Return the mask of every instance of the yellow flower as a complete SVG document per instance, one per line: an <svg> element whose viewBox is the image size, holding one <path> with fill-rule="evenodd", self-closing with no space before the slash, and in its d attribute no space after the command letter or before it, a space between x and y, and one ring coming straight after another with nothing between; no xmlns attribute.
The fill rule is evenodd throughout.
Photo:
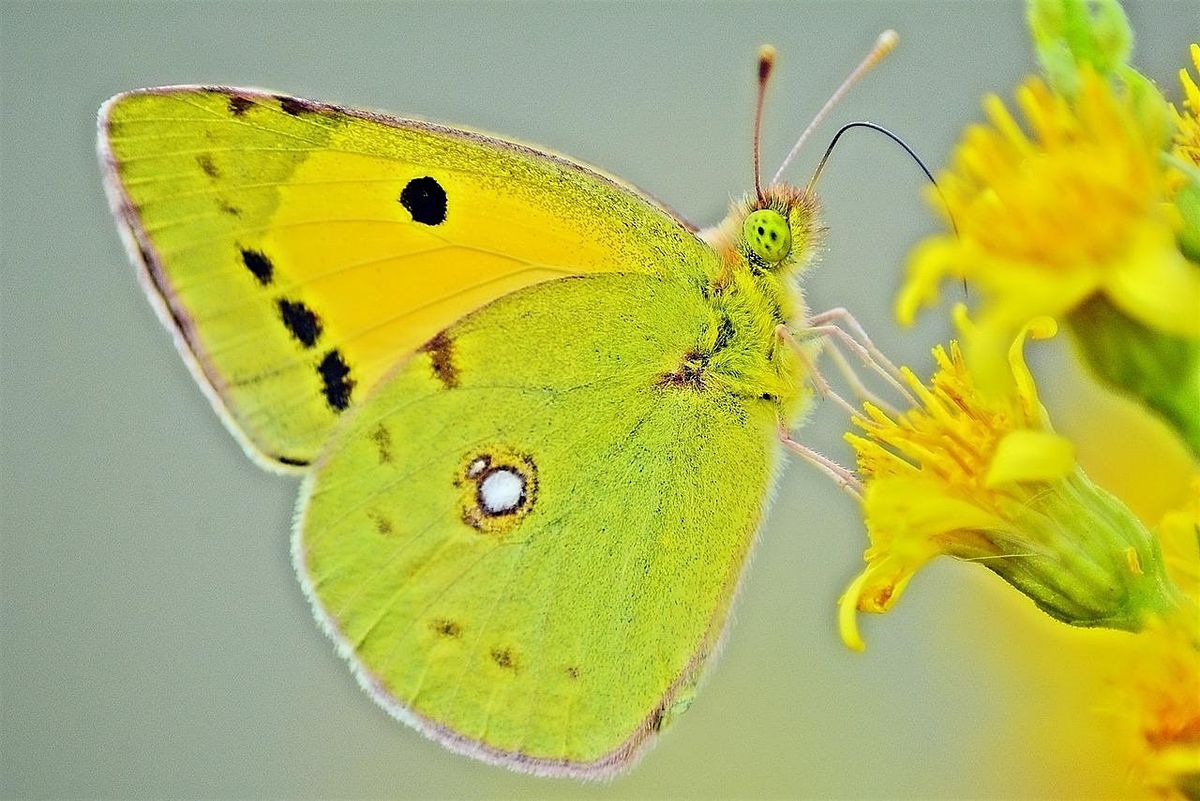
<svg viewBox="0 0 1200 801"><path fill-rule="evenodd" d="M1118 719L1127 733L1135 771L1145 786L1160 798L1195 801L1200 795L1200 652L1197 648L1197 620L1154 621L1136 638L1134 654L1117 681Z"/></svg>
<svg viewBox="0 0 1200 801"><path fill-rule="evenodd" d="M1117 680L1117 714L1128 734L1136 770L1145 785L1162 799L1200 799L1200 606L1200 505L1200 477L1196 477L1185 505L1164 515L1157 531L1168 573L1191 600L1172 615L1151 621L1133 644L1133 656Z"/></svg>
<svg viewBox="0 0 1200 801"><path fill-rule="evenodd" d="M1182 111L1172 106L1171 110L1175 125L1175 135L1172 153L1177 161L1171 175L1172 198L1183 221L1178 237L1181 250L1192 260L1200 260L1200 87L1185 68L1179 71L1183 92ZM1191 49L1192 62L1200 75L1200 45L1192 44Z"/></svg>
<svg viewBox="0 0 1200 801"><path fill-rule="evenodd" d="M1176 585L1189 597L1196 606L1200 608L1200 475L1193 477L1188 500L1183 507L1169 512L1164 515L1156 531L1167 572Z"/></svg>
<svg viewBox="0 0 1200 801"><path fill-rule="evenodd" d="M953 170L940 177L941 192L959 233L934 236L917 247L910 260L909 274L896 303L900 321L910 323L921 306L937 302L939 281L949 276L966 278L980 291L979 337L970 356L985 376L1003 372L1002 355L1015 333L1031 319L1042 314L1060 318L1093 296L1104 296L1127 315L1153 329L1188 337L1200 337L1200 270L1182 255L1176 241L1180 213L1167 201L1167 171L1160 149L1165 132L1150 130L1128 99L1089 69L1081 69L1079 91L1070 99L1054 92L1040 79L1029 79L1015 95L1030 132L1026 133L997 96L989 96L983 104L990 123L969 128L957 150Z"/></svg>
<svg viewBox="0 0 1200 801"><path fill-rule="evenodd" d="M1088 480L1076 463L1071 443L1052 432L1022 354L1025 336L1044 338L1056 332L1053 320L1041 317L1019 332L1008 351L1007 387L1001 394L987 394L979 390L956 342L933 351L937 369L927 388L905 367L903 376L921 405L893 419L868 403L855 423L864 433L845 435L857 454L857 468L864 485L863 510L871 545L865 553L866 569L848 588L839 602L839 627L845 644L860 651L864 646L857 628L856 611L882 613L894 604L918 569L940 554L982 563L1033 600L1041 610L1070 624L1137 630L1146 614L1176 607L1179 594L1165 577L1157 545L1148 532L1121 503Z"/></svg>
<svg viewBox="0 0 1200 801"><path fill-rule="evenodd" d="M1174 141L1174 152L1176 156L1200 168L1200 88L1185 67L1179 73L1184 95L1183 103L1184 111L1173 109L1176 123L1176 133ZM1193 65L1200 75L1200 45L1193 43L1190 49Z"/></svg>

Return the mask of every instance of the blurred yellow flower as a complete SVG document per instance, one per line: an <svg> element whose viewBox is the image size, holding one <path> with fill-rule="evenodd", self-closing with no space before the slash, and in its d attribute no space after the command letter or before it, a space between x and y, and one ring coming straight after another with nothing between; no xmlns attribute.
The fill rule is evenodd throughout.
<svg viewBox="0 0 1200 801"><path fill-rule="evenodd" d="M1117 681L1121 703L1117 710L1127 723L1136 769L1145 785L1161 798L1200 800L1200 605L1200 516L1200 477L1196 478L1186 505L1165 515L1157 531L1170 578L1192 599L1176 615L1153 621L1135 640L1133 658Z"/></svg>
<svg viewBox="0 0 1200 801"><path fill-rule="evenodd" d="M1050 318L1039 318L1019 332L1008 351L1007 389L992 395L979 390L956 342L932 351L938 368L927 387L906 367L903 376L922 406L893 418L868 403L864 415L854 421L864 434L845 435L856 452L858 472L864 483L863 510L871 544L863 556L868 564L839 600L839 626L844 643L857 650L865 648L857 627L856 611L884 613L896 602L917 570L939 554L980 562L1032 599L1046 613L1069 624L1137 630L1146 614L1176 607L1179 592L1166 580L1156 542L1128 509L1089 480L1076 463L1071 443L1052 432L1022 353L1026 334L1045 339L1057 330Z"/></svg>
<svg viewBox="0 0 1200 801"><path fill-rule="evenodd" d="M1135 773L1145 786L1158 797L1175 801L1194 801L1200 797L1200 652L1197 648L1197 622L1193 616L1191 620L1152 621L1135 639L1133 656L1116 682L1118 706L1113 710L1124 725L1130 745Z"/></svg>
<svg viewBox="0 0 1200 801"><path fill-rule="evenodd" d="M1190 495L1185 505L1164 515L1156 531L1160 543L1167 572L1175 584L1200 608L1200 474L1192 479ZM1196 690L1200 694L1200 684Z"/></svg>
<svg viewBox="0 0 1200 801"><path fill-rule="evenodd" d="M1183 221L1178 237L1181 250L1193 261L1200 260L1200 87L1185 67L1179 71L1183 94L1182 109L1171 107L1175 130L1172 153L1177 160L1171 175L1171 188L1174 202ZM1196 71L1200 76L1200 45L1192 44L1191 55Z"/></svg>
<svg viewBox="0 0 1200 801"><path fill-rule="evenodd" d="M1167 200L1167 169L1160 153L1166 130L1149 130L1148 115L1137 115L1130 100L1084 66L1077 93L1070 99L1054 92L1041 79L1028 79L1015 96L1030 131L1028 136L998 97L989 95L983 106L991 123L969 127L958 148L953 169L939 178L944 210L952 216L959 233L934 236L914 249L907 279L896 302L900 321L910 323L921 306L937 302L939 282L950 275L965 278L980 291L979 334L968 356L982 377L1003 372L1003 354L1017 331L1036 315L1061 317L1091 297L1103 296L1132 318L1154 330L1190 337L1200 337L1200 270L1181 254L1175 236L1181 225L1178 210Z"/></svg>
<svg viewBox="0 0 1200 801"><path fill-rule="evenodd" d="M1184 67L1179 73L1184 95L1183 102L1184 111L1173 109L1176 123L1176 133L1174 143L1174 154L1200 168L1200 87ZM1200 45L1193 43L1190 50L1192 61L1196 71L1200 76Z"/></svg>

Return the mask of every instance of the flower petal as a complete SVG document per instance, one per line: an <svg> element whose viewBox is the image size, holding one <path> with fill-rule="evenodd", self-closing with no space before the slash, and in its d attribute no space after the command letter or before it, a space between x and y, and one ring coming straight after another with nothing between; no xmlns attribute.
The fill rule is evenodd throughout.
<svg viewBox="0 0 1200 801"><path fill-rule="evenodd" d="M1031 320L1024 325L1008 349L1008 363L1015 386L1017 398L1022 407L1026 423L1040 422L1042 414L1035 383L1024 357L1024 345L1027 337L1039 340L1048 339L1056 335L1058 328L1054 319L1049 317L1038 317Z"/></svg>
<svg viewBox="0 0 1200 801"><path fill-rule="evenodd" d="M1188 261L1178 249L1172 232L1164 226L1154 237L1158 241L1146 241L1138 250L1143 254L1139 259L1122 262L1110 273L1105 284L1106 293L1119 308L1149 327L1186 337L1200 337L1200 266Z"/></svg>
<svg viewBox="0 0 1200 801"><path fill-rule="evenodd" d="M857 625L857 607L862 588L871 572L869 567L849 585L838 601L838 625L840 634L846 647L859 652L865 651L865 643L862 638Z"/></svg>
<svg viewBox="0 0 1200 801"><path fill-rule="evenodd" d="M872 541L881 551L896 556L916 568L939 553L945 552L943 547L931 540L936 536L959 530L999 528L1003 524L992 514L968 501L952 495L949 488L939 480L918 475L881 478L868 485L863 500L865 517L870 522Z"/></svg>
<svg viewBox="0 0 1200 801"><path fill-rule="evenodd" d="M1020 429L1008 433L999 441L985 480L985 485L990 489L1013 483L1025 481L1047 481L1064 477L1074 469L1076 463L1074 447L1070 441L1056 434L1046 431Z"/></svg>
<svg viewBox="0 0 1200 801"><path fill-rule="evenodd" d="M907 326L913 324L917 312L921 307L937 305L939 298L938 285L945 276L953 273L960 247L957 241L948 237L934 237L918 246L909 259L907 276L897 297L895 312L900 323Z"/></svg>

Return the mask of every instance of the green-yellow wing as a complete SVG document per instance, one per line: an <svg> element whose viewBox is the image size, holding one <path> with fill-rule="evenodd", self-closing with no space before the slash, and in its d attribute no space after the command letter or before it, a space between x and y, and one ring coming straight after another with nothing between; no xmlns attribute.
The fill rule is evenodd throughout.
<svg viewBox="0 0 1200 801"><path fill-rule="evenodd" d="M609 273L544 283L503 297L445 330L379 385L332 439L306 480L293 548L298 573L320 620L355 668L361 683L388 711L450 747L480 758L535 773L593 776L620 770L668 719L687 707L700 667L715 648L767 496L778 457L776 405L770 397L737 395L705 372L732 331L705 299L700 283L679 278Z"/></svg>
<svg viewBox="0 0 1200 801"><path fill-rule="evenodd" d="M106 103L100 114L100 149L108 194L134 261L141 267L148 293L203 388L248 451L269 467L308 464L335 423L395 363L463 314L517 288L561 276L610 271L656 271L712 255L687 226L661 207L613 179L556 156L482 135L246 89L169 87L118 95Z"/></svg>

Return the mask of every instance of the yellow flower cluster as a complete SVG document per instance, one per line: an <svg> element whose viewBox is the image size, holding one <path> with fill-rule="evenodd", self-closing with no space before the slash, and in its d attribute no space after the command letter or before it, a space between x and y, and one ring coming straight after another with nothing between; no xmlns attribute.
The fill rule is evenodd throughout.
<svg viewBox="0 0 1200 801"><path fill-rule="evenodd" d="M1134 654L1116 680L1115 693L1122 705L1118 712L1128 739L1134 769L1145 786L1161 798L1177 801L1194 801L1200 794L1200 652L1197 648L1195 619L1191 628L1177 621L1154 620L1136 638Z"/></svg>
<svg viewBox="0 0 1200 801"><path fill-rule="evenodd" d="M1154 622L1140 638L1140 646L1123 683L1128 695L1134 733L1135 766L1140 770L1145 784L1163 798L1194 801L1200 797L1200 611L1200 514L1200 476L1193 480L1192 494L1187 505L1165 515L1157 531L1167 570L1174 582L1190 597L1192 604L1179 615Z"/></svg>
<svg viewBox="0 0 1200 801"><path fill-rule="evenodd" d="M989 376L1002 369L1000 356L1018 329L1034 317L1047 314L1059 319L1095 295L1102 295L1134 319L1150 327L1183 336L1200 337L1200 269L1185 258L1175 242L1181 219L1168 200L1168 172L1160 153L1165 131L1148 128L1128 98L1118 93L1106 79L1084 69L1078 94L1071 99L1055 93L1041 79L1030 79L1017 92L1017 103L1031 131L1028 135L997 96L989 96L984 105L990 124L970 127L955 156L954 169L939 178L946 213L953 218L959 233L936 236L917 247L910 261L909 275L896 304L901 322L911 322L920 306L936 302L938 284L949 275L964 278L982 293L977 349L969 355L973 364Z"/></svg>
<svg viewBox="0 0 1200 801"><path fill-rule="evenodd" d="M857 470L863 481L863 511L871 543L864 555L868 567L848 588L839 603L839 627L845 644L860 651L864 646L857 627L856 611L882 613L894 605L917 570L940 554L980 562L1028 596L1046 613L1071 624L1137 630L1147 615L1172 610L1182 602L1165 576L1155 540L1121 502L1092 483L1076 463L1072 444L1052 431L1022 353L1026 334L1045 339L1057 330L1052 320L1040 317L1020 332L1009 348L1006 390L988 394L977 385L956 342L933 351L937 369L927 387L908 368L901 372L920 406L894 418L868 403L856 423L862 434L846 434L857 455Z"/></svg>
<svg viewBox="0 0 1200 801"><path fill-rule="evenodd" d="M914 249L896 307L901 322L911 323L920 308L937 302L941 281L960 277L977 293L973 325L961 307L956 312L963 342L933 349L936 370L926 384L906 367L900 372L914 408L890 414L867 402L846 439L855 450L864 518L870 540L865 567L839 600L839 630L848 647L863 650L857 613L890 610L921 566L941 555L981 563L1033 601L1041 610L1069 624L1131 630L1136 657L1119 683L1120 705L1144 784L1162 798L1200 800L1200 472L1187 507L1169 515L1152 534L1123 503L1093 483L1079 466L1071 443L1053 432L1023 354L1025 339L1053 336L1059 320L1070 326L1083 359L1102 381L1136 399L1166 422L1200 458L1200 86L1187 69L1181 70L1182 103L1171 107L1152 84L1127 65L1132 36L1117 0L1029 0L1031 27L1047 79L1030 78L1016 92L1017 115L996 95L984 99L987 123L969 127L934 198L954 230L931 238ZM1191 45L1191 60L1200 75L1200 45Z"/></svg>
<svg viewBox="0 0 1200 801"><path fill-rule="evenodd" d="M1185 67L1179 73L1184 96L1183 101L1184 110L1172 109L1176 125L1176 132L1174 140L1174 153L1180 158L1200 169L1200 88ZM1192 44L1190 53L1195 70L1200 74L1200 44Z"/></svg>

